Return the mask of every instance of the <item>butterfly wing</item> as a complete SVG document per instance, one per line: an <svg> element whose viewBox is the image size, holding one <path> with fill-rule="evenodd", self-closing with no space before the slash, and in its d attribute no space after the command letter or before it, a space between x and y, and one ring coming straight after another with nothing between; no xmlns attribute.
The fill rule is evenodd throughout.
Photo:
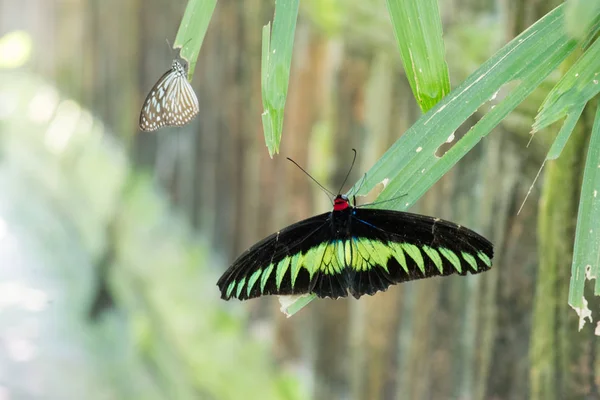
<svg viewBox="0 0 600 400"><path fill-rule="evenodd" d="M199 112L199 103L194 91L187 79L185 69L181 68L178 72L177 76L168 87L166 93L165 108L167 112L165 116L167 125L174 126L184 126L196 116Z"/></svg>
<svg viewBox="0 0 600 400"><path fill-rule="evenodd" d="M174 74L173 69L170 69L159 78L148 94L143 104L139 120L139 126L142 131L153 131L167 125L166 112L166 104L165 97L167 92L174 82Z"/></svg>
<svg viewBox="0 0 600 400"><path fill-rule="evenodd" d="M488 240L471 230L444 220L415 214L385 210L363 209L347 210L351 213L349 236L335 234L345 230L344 223L346 213L325 213L294 224L264 239L242 254L217 282L223 299L237 298L243 300L265 295L292 295L313 293L320 297L346 297L349 291L355 297L387 290L390 285L411 280L454 274L480 273L489 269L493 255L493 246Z"/></svg>
<svg viewBox="0 0 600 400"><path fill-rule="evenodd" d="M197 98L187 78L186 64L176 59L173 63L171 69L161 76L161 77L152 88L144 101L140 115L139 124L140 129L144 131L153 131L165 126L183 126L193 119L199 112L199 106Z"/></svg>
<svg viewBox="0 0 600 400"><path fill-rule="evenodd" d="M331 213L329 212L296 223L264 239L243 253L222 276L217 283L223 299L237 298L243 300L265 295L293 295L315 293L320 297L330 297L334 298L346 296L349 283L348 274L338 256L342 249L339 241L332 240Z"/></svg>
<svg viewBox="0 0 600 400"><path fill-rule="evenodd" d="M465 275L469 272L473 274L485 271L491 268L491 260L493 256L493 244L474 231L448 221L416 214L387 210L365 209L355 209L352 220L352 250L350 266L353 272L350 292L357 298L364 294L373 294L378 291L384 291L392 284L435 276L443 276L453 274Z"/></svg>

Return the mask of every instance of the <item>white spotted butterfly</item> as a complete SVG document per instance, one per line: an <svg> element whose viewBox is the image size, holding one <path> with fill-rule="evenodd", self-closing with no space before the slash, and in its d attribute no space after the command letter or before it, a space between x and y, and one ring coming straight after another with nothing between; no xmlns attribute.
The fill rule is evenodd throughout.
<svg viewBox="0 0 600 400"><path fill-rule="evenodd" d="M199 112L199 105L198 100L190 84L187 79L188 65L187 61L178 55L173 61L171 68L165 73L161 77L151 89L144 102L141 111L139 121L139 126L142 131L153 131L165 126L184 126L196 116Z"/></svg>

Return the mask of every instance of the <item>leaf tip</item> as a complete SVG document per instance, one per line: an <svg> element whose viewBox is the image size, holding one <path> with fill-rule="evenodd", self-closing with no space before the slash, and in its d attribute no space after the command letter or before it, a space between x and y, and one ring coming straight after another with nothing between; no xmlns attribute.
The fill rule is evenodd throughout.
<svg viewBox="0 0 600 400"><path fill-rule="evenodd" d="M285 314L288 319L295 314L307 305L316 298L316 295L312 293L308 293L310 294L294 295L278 296L279 301L281 306L280 311Z"/></svg>

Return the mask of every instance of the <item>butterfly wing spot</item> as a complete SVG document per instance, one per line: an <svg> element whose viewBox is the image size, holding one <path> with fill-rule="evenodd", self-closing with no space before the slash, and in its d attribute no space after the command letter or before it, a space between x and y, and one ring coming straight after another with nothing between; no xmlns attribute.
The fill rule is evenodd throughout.
<svg viewBox="0 0 600 400"><path fill-rule="evenodd" d="M379 291L385 291L394 281L388 268L388 261L394 257L394 252L390 244L377 240L355 237L352 241L354 246L353 259L353 264L351 265L352 277L350 291L355 298L359 298L365 294L372 295Z"/></svg>
<svg viewBox="0 0 600 400"><path fill-rule="evenodd" d="M412 244L408 243L402 243L403 249L415 262L417 266L424 276L426 274L425 270L425 266L424 262L420 249L416 246Z"/></svg>
<svg viewBox="0 0 600 400"><path fill-rule="evenodd" d="M226 293L226 298L228 299L230 298L234 288L235 288L237 282L233 281L228 285Z"/></svg>
<svg viewBox="0 0 600 400"><path fill-rule="evenodd" d="M470 254L463 251L461 254L464 260L470 265L473 270L473 271L478 272L477 262L475 258Z"/></svg>
<svg viewBox="0 0 600 400"><path fill-rule="evenodd" d="M401 243L391 243L392 251L392 256L408 276L409 272L408 266L403 248Z"/></svg>
<svg viewBox="0 0 600 400"><path fill-rule="evenodd" d="M283 280L285 274L289 266L290 262L290 257L288 256L282 259L277 265L276 272L276 282L277 290L281 290L281 284Z"/></svg>
<svg viewBox="0 0 600 400"><path fill-rule="evenodd" d="M291 281L292 291L294 289L297 277L303 262L303 254L301 253L296 253L291 259L290 263L291 269L290 267L291 275Z"/></svg>
<svg viewBox="0 0 600 400"><path fill-rule="evenodd" d="M238 283L236 291L236 297L239 298L242 292L244 286L246 282L246 277L244 276Z"/></svg>
<svg viewBox="0 0 600 400"><path fill-rule="evenodd" d="M442 260L437 250L428 246L423 246L422 248L423 250L429 257L433 262L436 267L440 273L440 275L444 273Z"/></svg>
<svg viewBox="0 0 600 400"><path fill-rule="evenodd" d="M320 267L321 272L330 275L340 274L343 272L344 266L340 259L344 260L344 248L343 243L340 249L341 241L337 240L336 241L330 242L325 249L322 263Z"/></svg>
<svg viewBox="0 0 600 400"><path fill-rule="evenodd" d="M352 268L358 271L366 271L372 268L374 264L384 266L387 262L382 262L382 258L385 257L388 252L383 246L379 246L378 243L364 238L353 238L354 250L353 263Z"/></svg>
<svg viewBox="0 0 600 400"><path fill-rule="evenodd" d="M387 268L387 263L391 255L391 250L387 244L380 241L373 241L369 240L368 243L369 249L371 252L371 260L376 264L380 265L384 268Z"/></svg>
<svg viewBox="0 0 600 400"><path fill-rule="evenodd" d="M462 265L458 256L452 251L446 248L439 248L438 250L452 265L456 271L460 274L462 274Z"/></svg>
<svg viewBox="0 0 600 400"><path fill-rule="evenodd" d="M481 251L478 252L478 257L483 261L488 268L492 266L491 260L486 254Z"/></svg>
<svg viewBox="0 0 600 400"><path fill-rule="evenodd" d="M262 272L263 271L259 269L252 274L249 279L248 282L246 293L247 297L250 297L250 294L254 286L258 280L261 275Z"/></svg>
<svg viewBox="0 0 600 400"><path fill-rule="evenodd" d="M304 263L303 267L308 271L309 275L309 279L312 283L315 273L319 271L323 262L328 243L323 243L319 245L308 250L304 257L303 256Z"/></svg>
<svg viewBox="0 0 600 400"><path fill-rule="evenodd" d="M260 291L264 294L265 290L265 287L274 267L273 263L270 263L268 267L262 272L260 287Z"/></svg>
<svg viewBox="0 0 600 400"><path fill-rule="evenodd" d="M369 257L361 239L357 238L352 239L353 245L352 268L358 271L368 270L369 266L368 261Z"/></svg>
<svg viewBox="0 0 600 400"><path fill-rule="evenodd" d="M347 245L345 240L334 240L325 242L316 248L312 256L312 260L319 260L318 264L315 264L314 271L310 280L309 290L313 293L322 298L328 297L333 299L341 297L347 297L350 284L348 266L345 262L348 257L352 257L352 247Z"/></svg>

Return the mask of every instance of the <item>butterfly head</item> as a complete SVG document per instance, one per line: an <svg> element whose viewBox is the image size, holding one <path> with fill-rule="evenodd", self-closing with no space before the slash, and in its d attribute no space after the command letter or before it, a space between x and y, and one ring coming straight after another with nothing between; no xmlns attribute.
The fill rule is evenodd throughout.
<svg viewBox="0 0 600 400"><path fill-rule="evenodd" d="M179 75L177 76L186 77L188 68L187 63L184 59L174 59L172 63L172 71L174 71Z"/></svg>
<svg viewBox="0 0 600 400"><path fill-rule="evenodd" d="M350 206L349 203L348 197L345 195L339 194L335 197L334 202L334 211L341 211L346 209Z"/></svg>

